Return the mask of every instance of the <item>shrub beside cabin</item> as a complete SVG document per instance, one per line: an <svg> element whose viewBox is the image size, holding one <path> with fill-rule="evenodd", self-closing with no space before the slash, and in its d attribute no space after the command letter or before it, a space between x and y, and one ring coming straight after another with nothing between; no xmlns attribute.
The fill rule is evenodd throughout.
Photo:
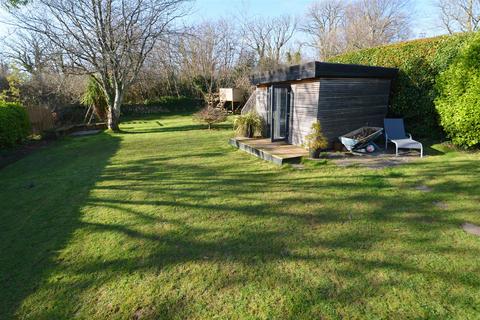
<svg viewBox="0 0 480 320"><path fill-rule="evenodd" d="M255 110L266 122L265 136L270 138L274 141L284 141L296 145L303 145L305 141L305 136L310 133L311 126L314 121L319 120L326 138L332 143L340 136L363 126L374 126L383 127L383 120L387 113L389 102L391 84L397 73L397 69L389 68L318 62L316 61L263 73L259 73L252 76L252 82L256 87L256 97Z"/></svg>

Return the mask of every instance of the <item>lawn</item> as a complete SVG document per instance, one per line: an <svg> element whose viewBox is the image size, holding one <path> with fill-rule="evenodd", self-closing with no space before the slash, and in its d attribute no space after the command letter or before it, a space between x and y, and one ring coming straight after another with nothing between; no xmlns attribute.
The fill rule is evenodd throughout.
<svg viewBox="0 0 480 320"><path fill-rule="evenodd" d="M92 137L67 138L0 170L0 318L59 319L370 319L407 319L430 318L479 319L480 312L480 238L465 233L460 227L464 221L480 225L480 154L455 152L429 157L400 167L378 170L354 167L341 168L330 163L318 166L307 164L303 170L269 164L230 147L226 142L232 133L228 126L209 131L191 122L191 116L171 115L123 122L121 134L103 133Z"/></svg>

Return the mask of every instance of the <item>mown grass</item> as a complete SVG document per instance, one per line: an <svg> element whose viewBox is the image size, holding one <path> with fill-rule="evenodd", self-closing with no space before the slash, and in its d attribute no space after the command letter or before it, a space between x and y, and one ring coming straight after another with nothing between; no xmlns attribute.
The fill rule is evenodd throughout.
<svg viewBox="0 0 480 320"><path fill-rule="evenodd" d="M337 167L333 164L308 165L302 170L281 168L254 158L227 145L231 131L225 126L218 130L205 130L188 116L170 115L124 122L122 126L125 133L66 139L0 170L0 215L0 318L61 319L81 318L88 319L337 319L478 318L480 313L480 238L464 233L460 226L464 221L480 224L480 155L455 152L426 158L404 166L381 170ZM415 189L422 185L429 187L430 192Z"/></svg>

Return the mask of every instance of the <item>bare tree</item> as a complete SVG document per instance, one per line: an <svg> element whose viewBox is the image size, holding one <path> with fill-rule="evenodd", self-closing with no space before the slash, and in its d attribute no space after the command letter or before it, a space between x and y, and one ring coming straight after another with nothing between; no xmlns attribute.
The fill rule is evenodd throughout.
<svg viewBox="0 0 480 320"><path fill-rule="evenodd" d="M108 101L108 127L115 131L120 130L118 126L121 107L125 91L135 80L145 60L157 42L175 32L172 28L172 21L185 14L182 6L185 0L133 0L129 1L119 0L37 0L23 8L11 10L15 25L22 29L32 31L47 38L70 66L70 71L80 73L91 74L104 91Z"/></svg>
<svg viewBox="0 0 480 320"><path fill-rule="evenodd" d="M301 30L308 34L310 37L309 45L317 50L317 53L320 59L324 60L340 53L344 50L343 31L345 20L346 2L339 0L321 0L310 5L307 10L306 19L301 28Z"/></svg>
<svg viewBox="0 0 480 320"><path fill-rule="evenodd" d="M345 39L348 50L372 47L401 40L407 39L410 33L410 20L409 18L410 0L358 0L348 5L345 20Z"/></svg>
<svg viewBox="0 0 480 320"><path fill-rule="evenodd" d="M269 47L270 51L269 55L275 63L279 63L284 53L285 48L294 35L297 30L297 23L296 19L288 15L275 18L271 21L272 30L272 34L271 41Z"/></svg>
<svg viewBox="0 0 480 320"><path fill-rule="evenodd" d="M162 96L172 96L191 95L193 90L185 90L179 82L181 72L182 58L179 52L179 39L181 35L169 37L168 41L159 42L152 50L150 54L146 59L142 68L139 73L135 82L129 88L126 93L125 99L129 102L139 103L144 101L158 98Z"/></svg>
<svg viewBox="0 0 480 320"><path fill-rule="evenodd" d="M455 32L470 32L480 30L480 0L437 0L437 6L440 12L440 18L442 26L451 34Z"/></svg>
<svg viewBox="0 0 480 320"><path fill-rule="evenodd" d="M271 68L280 64L288 44L295 34L297 30L297 20L288 15L286 15L270 19L256 18L246 21L243 26L243 33L245 45L247 46L257 54L258 63L261 69Z"/></svg>
<svg viewBox="0 0 480 320"><path fill-rule="evenodd" d="M191 35L185 37L180 41L179 50L182 57L182 70L184 74L188 76L193 83L196 89L203 95L211 95L220 85L224 85L228 82L238 57L237 32L232 24L222 19L214 22L204 22L199 25L193 30Z"/></svg>
<svg viewBox="0 0 480 320"><path fill-rule="evenodd" d="M306 20L301 29L310 36L309 45L317 49L317 53L320 59L327 59L332 56L339 54L345 51L372 47L397 41L407 39L410 34L410 27L409 10L411 9L410 0L353 0L349 1L333 0L322 0L311 5L306 14Z"/></svg>
<svg viewBox="0 0 480 320"><path fill-rule="evenodd" d="M11 40L4 43L3 55L8 59L12 61L22 69L32 75L39 74L43 72L50 63L51 66L51 56L50 58L51 48L45 38L39 35L29 32L21 31L16 34Z"/></svg>
<svg viewBox="0 0 480 320"><path fill-rule="evenodd" d="M84 76L80 75L68 74L64 73L64 64L61 55L52 47L51 43L46 37L28 30L18 30L3 42L1 55L7 59L12 67L21 71L21 82L19 86L20 92L20 99L25 106L44 106L52 109L61 105L78 103L78 99L82 93L84 81Z"/></svg>

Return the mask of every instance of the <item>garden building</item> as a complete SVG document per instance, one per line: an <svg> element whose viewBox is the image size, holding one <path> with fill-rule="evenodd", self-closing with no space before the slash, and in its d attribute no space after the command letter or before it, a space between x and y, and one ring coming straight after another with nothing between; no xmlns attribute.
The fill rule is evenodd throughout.
<svg viewBox="0 0 480 320"><path fill-rule="evenodd" d="M256 88L254 95L241 113L254 109L266 122L265 135L273 141L283 141L296 145L303 145L313 122L319 120L322 126L323 133L330 143L336 140L341 135L363 126L373 126L382 127L388 108L392 81L397 74L397 69L390 68L319 62L315 61L299 65L296 65L253 75L251 79Z"/></svg>

